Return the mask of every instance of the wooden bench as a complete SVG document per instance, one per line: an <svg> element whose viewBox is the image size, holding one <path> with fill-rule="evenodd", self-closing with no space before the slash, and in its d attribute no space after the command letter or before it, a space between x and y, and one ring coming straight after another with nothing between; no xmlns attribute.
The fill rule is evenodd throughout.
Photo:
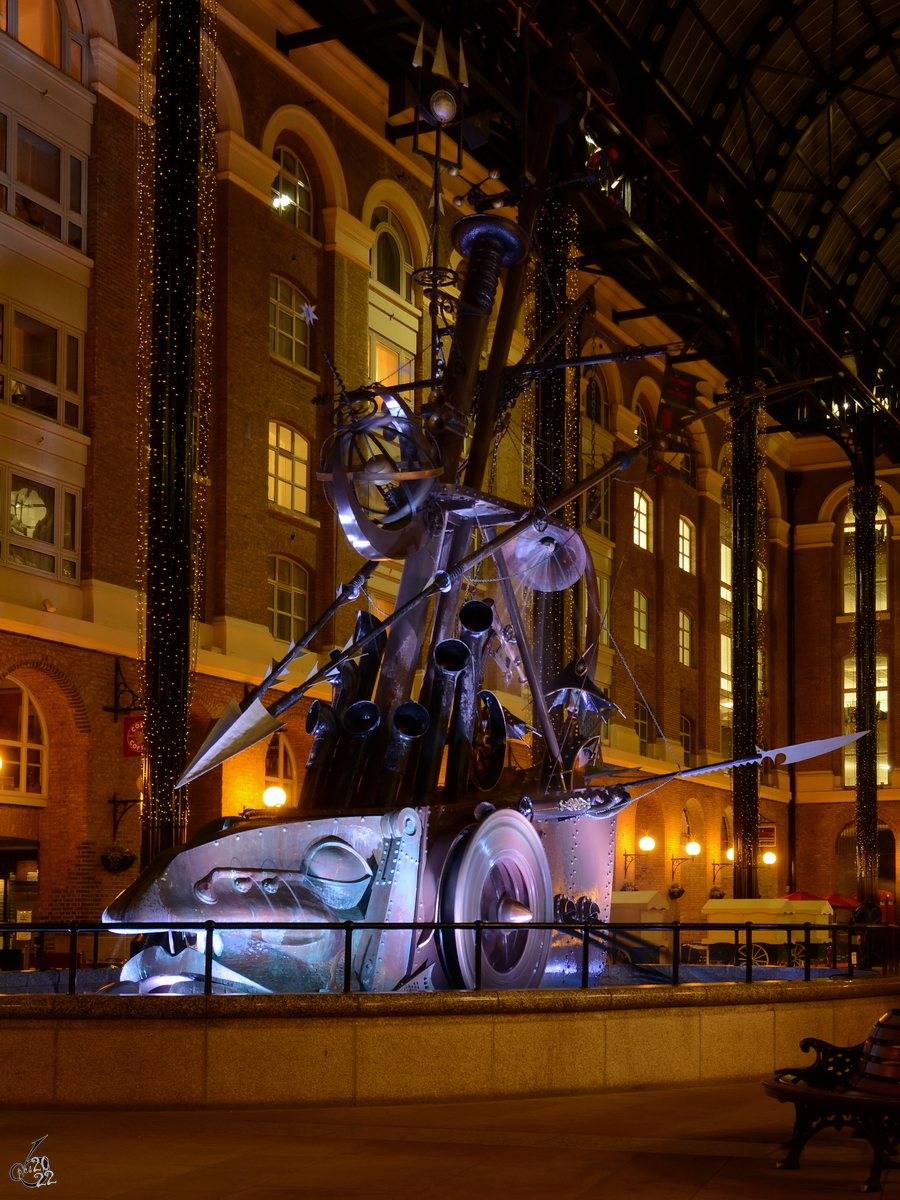
<svg viewBox="0 0 900 1200"><path fill-rule="evenodd" d="M789 1153L777 1164L780 1169L799 1169L802 1150L811 1137L824 1128L842 1129L846 1126L868 1141L874 1153L869 1176L861 1192L881 1191L882 1172L889 1166L900 1166L894 1159L900 1135L900 1095L896 1098L859 1091L852 1087L851 1080L858 1073L865 1043L850 1047L838 1047L815 1038L806 1038L799 1044L802 1051L815 1050L817 1060L809 1067L780 1069L772 1078L762 1081L767 1093L781 1102L792 1102L795 1106L795 1121L792 1138L783 1145Z"/></svg>

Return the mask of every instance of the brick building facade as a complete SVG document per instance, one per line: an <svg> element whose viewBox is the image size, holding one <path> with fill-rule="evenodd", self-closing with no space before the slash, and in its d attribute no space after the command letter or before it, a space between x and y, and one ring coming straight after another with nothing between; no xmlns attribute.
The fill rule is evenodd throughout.
<svg viewBox="0 0 900 1200"><path fill-rule="evenodd" d="M11 500L0 518L0 756L0 861L5 919L93 919L134 872L111 876L99 860L113 833L113 800L137 799L140 759L123 755L123 719L115 712L117 678L139 693L138 172L141 112L137 6L120 0L51 0L31 6L12 0L0 38L0 68L7 83L0 99L0 479ZM386 139L387 86L336 41L282 55L274 37L310 23L289 0L219 5L215 333L209 463L197 474L207 507L206 561L192 713L193 740L330 599L357 567L315 478L320 447L330 431L329 410L311 401L334 387L322 346L351 388L376 379L424 377L427 303L408 277L427 257L430 178L407 140ZM729 757L729 601L726 420L718 413L692 428L692 455L639 456L617 480L586 534L607 601L609 635L599 649L598 676L625 715L610 723L606 760L658 772ZM845 523L852 474L833 442L775 432L765 439L766 534L760 557L762 744L774 746L841 733L853 702L852 589L844 585L853 538ZM702 853L676 870L686 892L670 911L685 920L697 917L730 842L730 777L724 772L669 784L631 807L619 820L619 868L645 833L657 847L629 869L640 885L665 891L689 834ZM797 886L820 893L836 890L847 874L838 839L853 817L852 759L837 755L764 776L760 818L773 829L778 862L759 871L761 895L779 895L787 884L788 808L796 804ZM642 426L652 429L665 380L662 359L583 372L582 456L587 465L637 443ZM900 833L900 757L889 697L897 655L895 541L900 535L900 471L884 461L878 473L883 495L883 594L879 602L883 726L880 735L885 887L893 889L893 834ZM266 781L280 777L295 803L308 746L304 701L293 709L279 746L257 746L191 786L189 829L259 802ZM597 282L588 351L676 340L658 318L618 325L613 310L636 306L610 279ZM540 452L526 424L515 419L497 464L500 489L522 488L521 459ZM687 365L701 412L721 399L727 381L703 361ZM371 585L373 604L388 609L396 592L397 566L384 563ZM353 614L347 611L312 649L319 656L347 640ZM140 840L137 805L122 816L118 836L133 846ZM447 260L453 208L448 204L440 241ZM317 306L315 330L298 316L301 303ZM296 665L291 681L307 676L313 653Z"/></svg>

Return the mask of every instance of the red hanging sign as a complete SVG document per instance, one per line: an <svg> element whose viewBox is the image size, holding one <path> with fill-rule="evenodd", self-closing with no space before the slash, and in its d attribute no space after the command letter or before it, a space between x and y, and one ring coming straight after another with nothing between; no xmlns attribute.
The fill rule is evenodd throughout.
<svg viewBox="0 0 900 1200"><path fill-rule="evenodd" d="M139 757L143 756L144 738L144 714L132 716L128 716L123 719L123 757Z"/></svg>

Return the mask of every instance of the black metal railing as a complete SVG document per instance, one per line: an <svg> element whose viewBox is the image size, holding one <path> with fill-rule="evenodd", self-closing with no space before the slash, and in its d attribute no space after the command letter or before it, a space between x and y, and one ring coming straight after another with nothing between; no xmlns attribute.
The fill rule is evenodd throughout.
<svg viewBox="0 0 900 1200"><path fill-rule="evenodd" d="M430 922L395 923L346 920L342 922L202 922L101 924L93 922L0 924L0 938L6 946L17 934L33 936L37 970L45 969L47 935L67 935L67 957L68 994L76 994L80 939L93 938L93 969L102 966L99 954L99 939L103 935L119 938L136 934L203 933L204 994L213 994L214 932L276 930L342 932L345 964L352 963L354 935L367 931L474 933L474 991L482 990L484 932L542 930L571 939L581 956L571 974L572 986L590 989L593 949L597 978L606 964L626 961L635 966L670 967L670 978L654 981L679 986L683 966L743 966L745 982L753 983L755 968L802 967L804 980L810 980L812 969L842 970L850 980L861 970L889 976L900 974L900 927L893 925L825 925L774 923L686 923L628 924L593 921L508 923L475 921L470 923ZM343 993L354 991L351 971L344 968ZM709 934L730 934L728 939L712 940ZM647 941L648 934L664 935L659 941ZM692 934L705 935L700 939L684 940ZM770 950L777 960L769 962ZM765 938L774 932L779 939ZM0 972L0 995L4 991ZM714 950L723 957L713 958Z"/></svg>

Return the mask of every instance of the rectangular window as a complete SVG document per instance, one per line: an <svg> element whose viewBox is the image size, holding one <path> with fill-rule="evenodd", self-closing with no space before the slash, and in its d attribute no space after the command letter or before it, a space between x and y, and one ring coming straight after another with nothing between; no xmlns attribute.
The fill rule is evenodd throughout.
<svg viewBox="0 0 900 1200"><path fill-rule="evenodd" d="M80 530L80 496L74 489L11 466L0 466L0 484L7 498L0 521L0 530L4 535L0 544L0 561L8 565L75 582L79 576Z"/></svg>
<svg viewBox="0 0 900 1200"><path fill-rule="evenodd" d="M723 541L720 545L720 595L722 600L729 604L732 602L732 547Z"/></svg>
<svg viewBox="0 0 900 1200"><path fill-rule="evenodd" d="M722 703L724 707L732 708L731 697L733 690L732 641L731 635L723 634L720 637L721 659L720 684L723 699Z"/></svg>
<svg viewBox="0 0 900 1200"><path fill-rule="evenodd" d="M876 777L878 786L886 786L889 782L890 767L888 749L888 713L889 703L888 680L888 657L880 655L876 659L876 734L877 742ZM857 666L855 657L849 656L843 661L843 688L844 732L848 734L856 731L856 694ZM845 787L854 787L856 783L856 743L852 743L843 750L843 781Z"/></svg>
<svg viewBox="0 0 900 1200"><path fill-rule="evenodd" d="M650 733L650 722L648 709L642 702L635 702L634 711L634 727L638 737L640 756L647 757L649 753Z"/></svg>
<svg viewBox="0 0 900 1200"><path fill-rule="evenodd" d="M385 341L373 334L370 346L370 378L381 386L390 387L414 381L414 355L404 351L399 347Z"/></svg>
<svg viewBox="0 0 900 1200"><path fill-rule="evenodd" d="M0 113L0 208L13 212L16 217L79 250L83 250L86 200L86 159L72 152L62 141L49 138L17 120L13 114Z"/></svg>
<svg viewBox="0 0 900 1200"><path fill-rule="evenodd" d="M682 747L683 759L683 764L685 768L689 768L693 765L694 743L694 723L690 718L683 715L680 718L680 738Z"/></svg>
<svg viewBox="0 0 900 1200"><path fill-rule="evenodd" d="M270 420L269 425L268 465L268 498L270 503L297 513L307 513L309 509L309 443L303 435L285 425Z"/></svg>
<svg viewBox="0 0 900 1200"><path fill-rule="evenodd" d="M634 646L645 650L649 650L649 600L641 591L634 590Z"/></svg>
<svg viewBox="0 0 900 1200"><path fill-rule="evenodd" d="M610 638L608 626L610 603L610 588L611 582L609 577L604 575L598 575L598 588L601 620L600 645L609 647L610 643Z"/></svg>
<svg viewBox="0 0 900 1200"><path fill-rule="evenodd" d="M634 544L640 548L650 551L652 550L652 538L651 515L652 510L650 498L640 490L635 489L634 496L633 535Z"/></svg>
<svg viewBox="0 0 900 1200"><path fill-rule="evenodd" d="M82 336L42 317L25 311L8 302L0 303L0 399L42 417L74 429L80 429L82 418Z"/></svg>
<svg viewBox="0 0 900 1200"><path fill-rule="evenodd" d="M678 560L680 569L692 574L695 570L694 549L694 526L684 518L679 518L678 535Z"/></svg>
<svg viewBox="0 0 900 1200"><path fill-rule="evenodd" d="M689 667L693 666L692 618L683 611L679 611L679 662L683 665Z"/></svg>

